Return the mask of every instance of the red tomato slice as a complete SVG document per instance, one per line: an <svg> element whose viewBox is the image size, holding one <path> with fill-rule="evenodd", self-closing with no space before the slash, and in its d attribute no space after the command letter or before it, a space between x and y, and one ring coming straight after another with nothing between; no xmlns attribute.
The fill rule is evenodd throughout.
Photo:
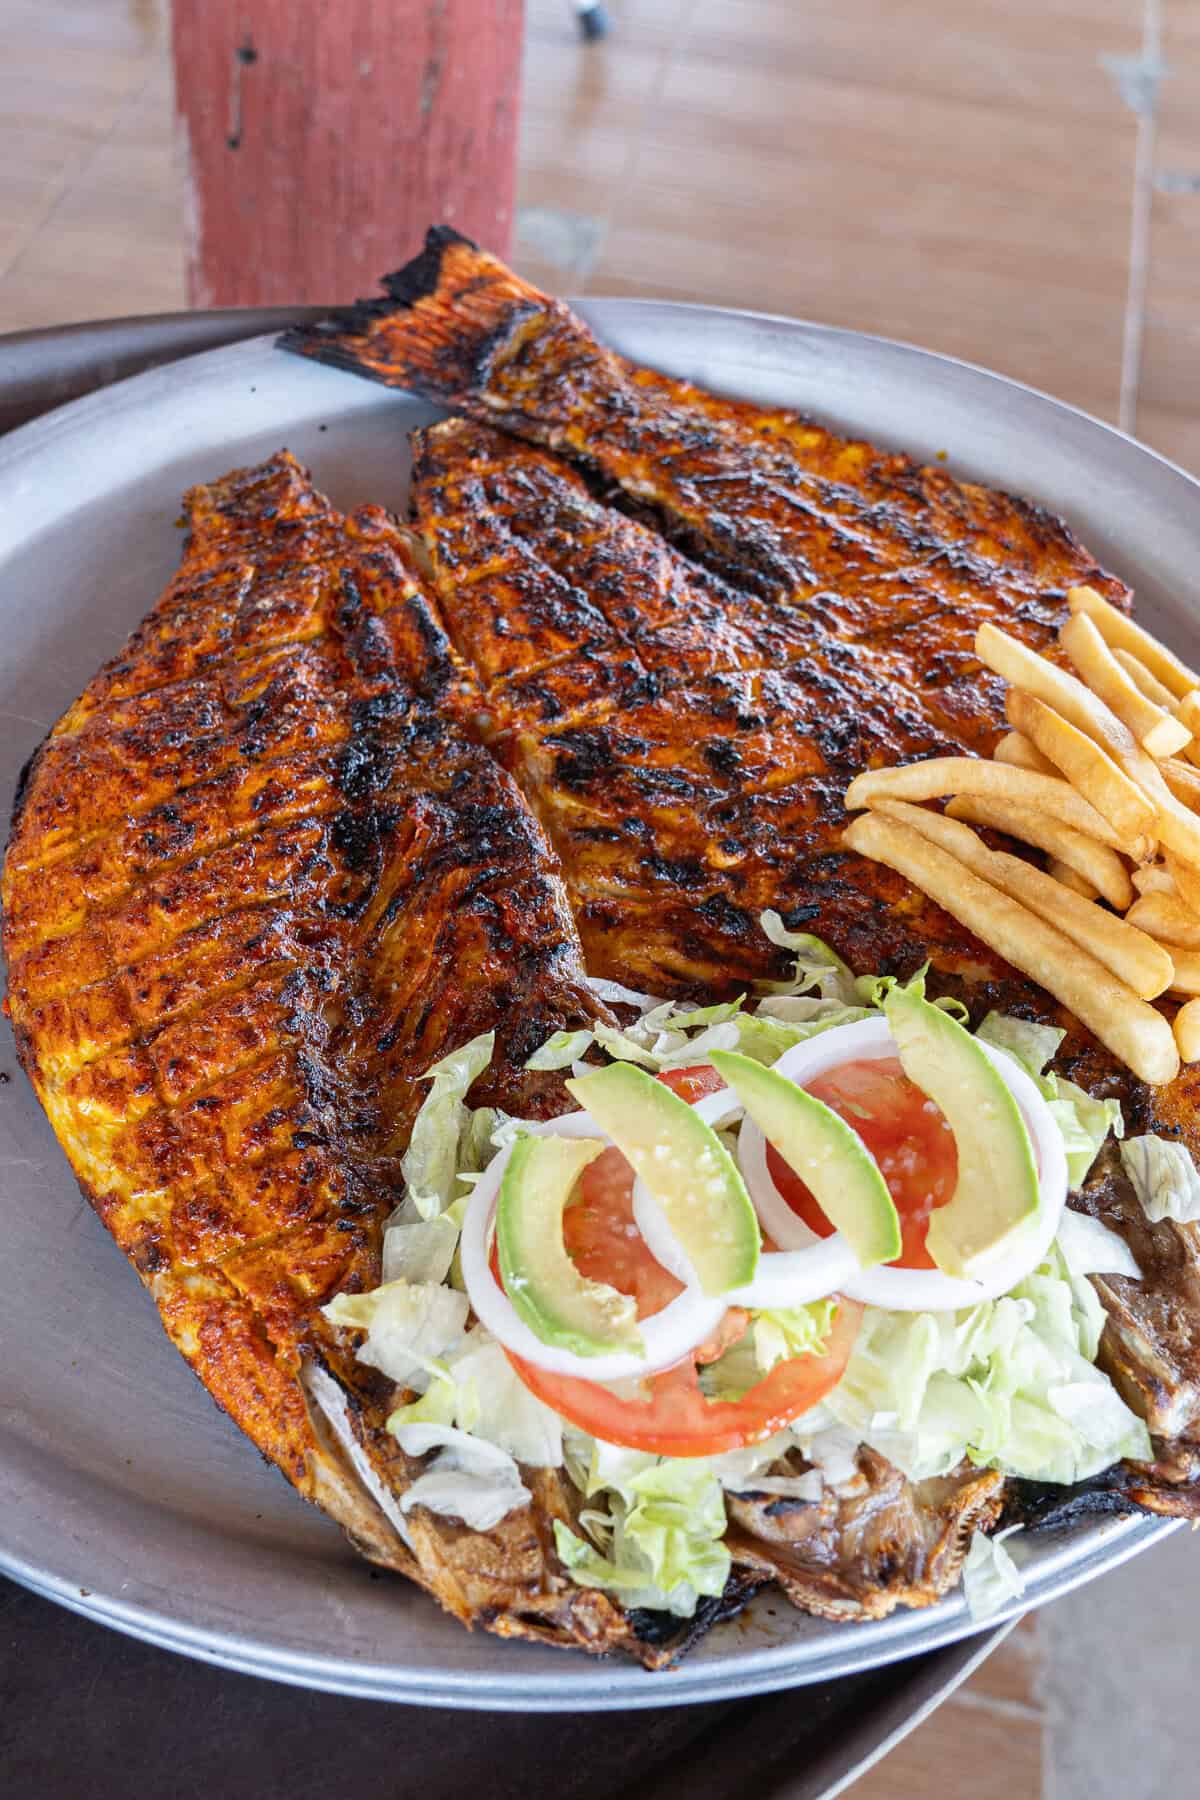
<svg viewBox="0 0 1200 1800"><path fill-rule="evenodd" d="M725 1083L715 1067L710 1064L671 1069L660 1073L657 1078L690 1104L724 1087Z"/></svg>
<svg viewBox="0 0 1200 1800"><path fill-rule="evenodd" d="M863 1310L859 1304L840 1296L825 1354L796 1357L780 1363L737 1401L716 1401L704 1397L695 1365L690 1359L645 1380L640 1397L625 1399L594 1382L552 1374L508 1352L509 1359L528 1388L563 1417L606 1442L670 1457L708 1456L762 1441L820 1401L840 1380L856 1338Z"/></svg>
<svg viewBox="0 0 1200 1800"><path fill-rule="evenodd" d="M507 1351L508 1356L527 1387L564 1417L602 1440L667 1456L707 1456L762 1440L814 1405L840 1380L856 1337L863 1308L841 1296L825 1355L799 1357L780 1364L737 1401L709 1401L700 1388L696 1365L713 1360L743 1334L750 1316L740 1308L730 1308L712 1338L683 1362L642 1382L640 1396L628 1400L587 1379L555 1375ZM632 1208L632 1171L619 1150L607 1149L583 1171L580 1198L563 1213L564 1244L583 1276L606 1283L635 1298L640 1318L659 1311L682 1291L682 1285L655 1259L636 1228ZM712 1066L668 1071L661 1079L689 1102L724 1085Z"/></svg>
<svg viewBox="0 0 1200 1800"><path fill-rule="evenodd" d="M890 1266L918 1269L937 1267L925 1246L930 1213L952 1197L957 1179L957 1151L950 1127L938 1107L905 1075L898 1058L850 1061L805 1084L806 1090L837 1112L857 1132L874 1156L897 1207L902 1230L902 1251ZM771 1145L767 1147L767 1167L786 1204L820 1237L831 1236L834 1230L810 1190Z"/></svg>

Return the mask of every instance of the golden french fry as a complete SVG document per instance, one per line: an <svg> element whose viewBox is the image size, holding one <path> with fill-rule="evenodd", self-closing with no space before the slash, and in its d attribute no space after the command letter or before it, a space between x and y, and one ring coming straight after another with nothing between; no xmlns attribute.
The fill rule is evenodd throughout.
<svg viewBox="0 0 1200 1800"><path fill-rule="evenodd" d="M988 623L978 628L976 650L984 662L1015 685L1023 686L1085 734L1093 738L1154 805L1157 817L1155 831L1160 840L1187 859L1200 864L1200 821L1177 798L1157 764L1136 742L1132 734L1097 696L1075 677L1059 669ZM1181 768L1177 758L1167 762Z"/></svg>
<svg viewBox="0 0 1200 1800"><path fill-rule="evenodd" d="M1196 914L1176 896L1160 892L1141 895L1125 916L1127 921L1159 942L1192 950L1200 949L1200 914Z"/></svg>
<svg viewBox="0 0 1200 1800"><path fill-rule="evenodd" d="M1157 814L1149 799L1097 742L1040 699L1021 688L1011 688L1005 697L1008 720L1060 769L1080 795L1111 823L1121 841L1153 832Z"/></svg>
<svg viewBox="0 0 1200 1800"><path fill-rule="evenodd" d="M1185 1064L1200 1061L1200 998L1188 1001L1180 1007L1173 1022L1173 1030L1181 1059Z"/></svg>
<svg viewBox="0 0 1200 1800"><path fill-rule="evenodd" d="M1063 886L1051 876L1015 856L990 850L969 826L941 813L899 802L882 801L876 810L917 832L953 856L969 870L1056 927L1075 944L1093 955L1143 999L1152 999L1167 989L1174 973L1171 957L1146 933Z"/></svg>
<svg viewBox="0 0 1200 1800"><path fill-rule="evenodd" d="M1193 810L1200 810L1200 771L1178 758L1167 758L1159 765L1162 777L1170 791L1186 806Z"/></svg>
<svg viewBox="0 0 1200 1800"><path fill-rule="evenodd" d="M1123 755L1139 750L1133 736L1098 696L1078 678L987 622L977 630L975 646L979 658L1013 687L1023 689L1049 707L1105 749L1113 760L1120 762Z"/></svg>
<svg viewBox="0 0 1200 1800"><path fill-rule="evenodd" d="M1168 868L1157 865L1147 865L1132 871L1131 880L1139 894L1161 893L1178 897L1178 891L1175 881Z"/></svg>
<svg viewBox="0 0 1200 1800"><path fill-rule="evenodd" d="M1045 774L1057 775L1056 766L1019 732L1010 731L999 740L993 751L993 760Z"/></svg>
<svg viewBox="0 0 1200 1800"><path fill-rule="evenodd" d="M1200 727L1200 718L1186 718L1179 709L1188 703L1183 700L1175 710L1167 710L1148 700L1111 652L1093 619L1085 613L1075 613L1059 632L1060 640L1080 676L1149 754L1158 758L1178 753ZM1200 696L1194 697L1200 709Z"/></svg>
<svg viewBox="0 0 1200 1800"><path fill-rule="evenodd" d="M1043 850L1071 868L1121 912L1132 903L1133 893L1130 875L1116 851L1039 810L990 797L961 796L951 801L946 810L951 817L1000 830L1020 841Z"/></svg>
<svg viewBox="0 0 1200 1800"><path fill-rule="evenodd" d="M1047 863L1047 873L1055 880L1090 902L1101 898L1099 889L1069 865L1055 858L1050 858Z"/></svg>
<svg viewBox="0 0 1200 1800"><path fill-rule="evenodd" d="M1186 947L1169 947L1176 970L1169 990L1174 994L1189 995L1200 995L1200 952Z"/></svg>
<svg viewBox="0 0 1200 1800"><path fill-rule="evenodd" d="M865 771L854 779L846 793L844 803L848 811L860 810L880 797L920 801L956 794L988 795L1037 808L1079 831L1122 850L1127 844L1103 816L1078 795L1067 780L977 758L951 755L883 769Z"/></svg>
<svg viewBox="0 0 1200 1800"><path fill-rule="evenodd" d="M1068 607L1073 614L1084 613L1092 618L1104 639L1114 649L1123 649L1138 659L1175 698L1180 698L1191 689L1200 686L1200 676L1187 667L1164 645L1131 618L1119 611L1088 585L1069 589L1067 596Z"/></svg>
<svg viewBox="0 0 1200 1800"><path fill-rule="evenodd" d="M1015 967L1051 992L1122 1062L1144 1081L1158 1086L1178 1074L1179 1057L1170 1025L1154 1008L1134 994L1097 959L1021 904L984 881L943 849L909 827L876 811L854 820L843 835L846 846L864 856L883 863L900 873Z"/></svg>
<svg viewBox="0 0 1200 1800"><path fill-rule="evenodd" d="M1113 646L1112 654L1145 698L1167 711L1172 710L1175 700L1170 690L1165 687L1138 658L1123 648Z"/></svg>
<svg viewBox="0 0 1200 1800"><path fill-rule="evenodd" d="M1175 703L1174 716L1181 726L1187 729L1190 737L1195 737L1200 730L1200 690L1191 690ZM1173 752L1157 753L1154 754L1169 754Z"/></svg>
<svg viewBox="0 0 1200 1800"><path fill-rule="evenodd" d="M1200 915L1200 869L1169 852L1166 855L1166 865L1181 900L1194 912Z"/></svg>

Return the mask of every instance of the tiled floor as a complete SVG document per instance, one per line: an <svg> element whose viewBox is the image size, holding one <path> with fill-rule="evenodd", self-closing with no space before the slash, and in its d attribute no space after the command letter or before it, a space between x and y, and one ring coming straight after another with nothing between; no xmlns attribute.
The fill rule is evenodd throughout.
<svg viewBox="0 0 1200 1800"><path fill-rule="evenodd" d="M605 45L581 46L564 0L529 0L517 262L556 291L666 295L798 314L922 343L1003 370L1122 424L1165 453L1200 471L1200 0L762 0L608 0L616 30ZM183 193L173 142L164 0L6 0L0 83L0 330L184 306ZM856 1800L901 1800L933 1791L959 1800L1074 1800L1078 1793L1162 1793L1125 1773L1119 1789L1104 1786L1040 1667L1047 1642L1063 1642L1078 1614L1062 1602L1048 1626L1024 1625L965 1688L855 1789ZM1126 1592L1154 1591L1154 1557Z"/></svg>
<svg viewBox="0 0 1200 1800"><path fill-rule="evenodd" d="M1195 0L882 0L611 0L615 31L604 45L581 46L565 0L530 0L522 138L520 264L558 291L660 294L789 312L912 340L1001 369L1118 422L1189 466L1200 466L1200 325L1194 304L1200 267L1200 7ZM0 329L184 305L182 183L173 150L164 0L8 0L0 96Z"/></svg>

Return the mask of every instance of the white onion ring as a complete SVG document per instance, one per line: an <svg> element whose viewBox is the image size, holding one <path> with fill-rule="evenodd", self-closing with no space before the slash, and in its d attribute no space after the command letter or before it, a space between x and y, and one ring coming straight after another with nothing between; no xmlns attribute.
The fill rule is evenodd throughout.
<svg viewBox="0 0 1200 1800"><path fill-rule="evenodd" d="M639 1322L644 1353L619 1352L589 1357L547 1345L520 1319L490 1266L490 1232L500 1186L511 1152L511 1146L496 1157L476 1183L465 1213L460 1246L464 1282L475 1314L498 1341L524 1359L550 1372L595 1381L611 1381L646 1375L675 1364L714 1333L727 1308L726 1297L706 1297L693 1279L682 1294L657 1313ZM540 1134L609 1139L586 1112L576 1112L548 1121L528 1124L528 1130Z"/></svg>
<svg viewBox="0 0 1200 1800"><path fill-rule="evenodd" d="M899 1311L958 1310L1004 1294L1044 1258L1056 1234L1066 1199L1068 1172L1061 1134L1034 1082L1012 1058L975 1039L1016 1100L1030 1134L1039 1171L1038 1208L995 1254L980 1278L958 1279L937 1270L908 1270L882 1265L863 1271L854 1258L856 1272L837 1283L842 1292L867 1304ZM878 1060L898 1053L885 1018L880 1017L831 1029L786 1051L772 1067L799 1086L850 1060ZM739 1162L760 1219L773 1240L802 1254L821 1244L846 1243L839 1232L823 1240L786 1204L768 1173L765 1137L748 1116L739 1135Z"/></svg>
<svg viewBox="0 0 1200 1800"><path fill-rule="evenodd" d="M846 1288L844 1283L861 1269L853 1250L839 1235L826 1240L813 1239L811 1247L783 1252L762 1252L753 1281L720 1296L725 1304L755 1309L777 1308L805 1304ZM696 1280L694 1269L670 1227L664 1211L640 1179L634 1185L633 1208L636 1224L653 1255L679 1279L693 1284Z"/></svg>

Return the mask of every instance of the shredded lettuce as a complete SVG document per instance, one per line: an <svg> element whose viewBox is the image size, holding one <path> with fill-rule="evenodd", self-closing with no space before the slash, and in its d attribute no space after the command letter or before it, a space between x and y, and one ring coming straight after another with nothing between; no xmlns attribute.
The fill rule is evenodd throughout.
<svg viewBox="0 0 1200 1800"><path fill-rule="evenodd" d="M976 1034L979 1039L1007 1052L1035 1079L1040 1079L1046 1065L1056 1053L1066 1035L1063 1029L1021 1019L1017 1017L992 1011L986 1015Z"/></svg>
<svg viewBox="0 0 1200 1800"><path fill-rule="evenodd" d="M421 1219L436 1218L458 1195L456 1180L461 1164L459 1151L464 1135L473 1136L471 1121L463 1097L489 1064L494 1050L495 1032L482 1033L436 1062L422 1078L432 1083L431 1090L415 1119L409 1145L400 1165L410 1201Z"/></svg>
<svg viewBox="0 0 1200 1800"><path fill-rule="evenodd" d="M586 983L598 997L606 1003L626 1005L642 1013L648 1012L660 1006L671 1003L631 989L620 983L609 979L589 976Z"/></svg>
<svg viewBox="0 0 1200 1800"><path fill-rule="evenodd" d="M791 982L762 984L767 993L798 994L813 991L827 999L835 999L852 1006L857 998L855 979L849 968L833 949L816 935L787 929L778 911L766 910L760 916L760 927L771 943L794 952L797 957Z"/></svg>
<svg viewBox="0 0 1200 1800"><path fill-rule="evenodd" d="M382 1279L384 1285L397 1281L440 1284L445 1281L452 1264L459 1234L459 1224L447 1214L430 1220L406 1221L389 1225L384 1233L382 1255Z"/></svg>
<svg viewBox="0 0 1200 1800"><path fill-rule="evenodd" d="M561 1417L531 1393L518 1376L500 1346L482 1326L475 1327L454 1351L435 1365L428 1388L418 1400L393 1411L386 1426L395 1436L414 1423L452 1425L530 1467L559 1467L563 1461L563 1429Z"/></svg>
<svg viewBox="0 0 1200 1800"><path fill-rule="evenodd" d="M381 1371L400 1386L423 1386L433 1363L463 1338L469 1308L466 1296L436 1282L393 1281L365 1294L340 1294L321 1309L327 1320L340 1327L366 1332L366 1337L355 1352L358 1360Z"/></svg>
<svg viewBox="0 0 1200 1800"><path fill-rule="evenodd" d="M1038 1481L1075 1484L1126 1457L1145 1459L1151 1454L1147 1429L1094 1364L1103 1313L1089 1283L1073 1280L1056 1250L1047 1261L1003 1298L956 1313L896 1313L868 1307L843 1380L825 1399L824 1411L915 1480L947 1474L964 1458ZM806 1419L792 1427L803 1438Z"/></svg>
<svg viewBox="0 0 1200 1800"><path fill-rule="evenodd" d="M1169 1219L1179 1223L1200 1222L1200 1178L1190 1152L1183 1143L1151 1134L1125 1140L1120 1152L1123 1165L1148 1220L1154 1224Z"/></svg>
<svg viewBox="0 0 1200 1800"><path fill-rule="evenodd" d="M406 1454L416 1457L439 1451L430 1469L418 1477L404 1493L399 1503L404 1514L417 1506L460 1519L472 1530L492 1530L507 1514L528 1504L532 1496L521 1480L519 1469L511 1456L487 1442L442 1423L412 1422L393 1427L391 1420L388 1426Z"/></svg>
<svg viewBox="0 0 1200 1800"><path fill-rule="evenodd" d="M980 1623L996 1615L1012 1601L1021 1598L1025 1590L1024 1580L1002 1541L1023 1528L1017 1524L991 1538L979 1529L975 1531L963 1568L964 1594L972 1620Z"/></svg>
<svg viewBox="0 0 1200 1800"><path fill-rule="evenodd" d="M778 1362L807 1354L823 1354L837 1307L837 1298L829 1297L816 1302L792 1308L760 1311L753 1316L752 1333L755 1359L760 1373L767 1374Z"/></svg>
<svg viewBox="0 0 1200 1800"><path fill-rule="evenodd" d="M1059 1028L1034 1023L992 1011L985 1018L975 1036L1010 1055L1036 1083L1063 1138L1070 1187L1080 1189L1110 1132L1120 1139L1124 1128L1119 1102L1114 1099L1096 1099L1064 1077L1044 1072L1046 1063L1056 1053L1066 1033Z"/></svg>
<svg viewBox="0 0 1200 1800"><path fill-rule="evenodd" d="M569 1067L582 1057L595 1040L592 1031L582 1030L572 1032L562 1031L554 1033L525 1063L525 1069L532 1071L554 1071Z"/></svg>
<svg viewBox="0 0 1200 1800"><path fill-rule="evenodd" d="M555 1540L560 1559L577 1583L615 1593L626 1606L647 1607L690 1618L702 1596L718 1597L724 1590L731 1567L731 1555L722 1541L726 1520L721 1483L709 1469L683 1460L667 1460L639 1471L611 1491L609 1522L592 1531L608 1540L603 1550L585 1541L560 1521L555 1521Z"/></svg>
<svg viewBox="0 0 1200 1800"><path fill-rule="evenodd" d="M1073 1279L1095 1273L1116 1273L1140 1280L1141 1271L1129 1247L1117 1232L1104 1225L1102 1221L1069 1208L1064 1210L1058 1229L1057 1243L1069 1274Z"/></svg>

